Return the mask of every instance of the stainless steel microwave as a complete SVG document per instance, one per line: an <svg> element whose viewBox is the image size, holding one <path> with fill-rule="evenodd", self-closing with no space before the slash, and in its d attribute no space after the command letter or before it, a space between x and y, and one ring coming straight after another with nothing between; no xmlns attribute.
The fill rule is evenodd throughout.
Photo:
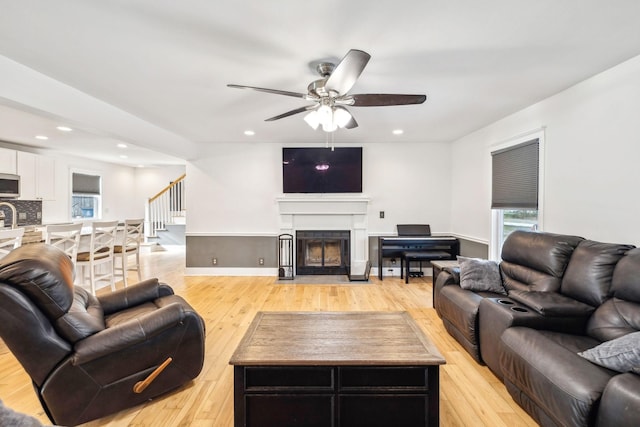
<svg viewBox="0 0 640 427"><path fill-rule="evenodd" d="M20 176L13 174L0 174L0 198L18 198L20 195Z"/></svg>

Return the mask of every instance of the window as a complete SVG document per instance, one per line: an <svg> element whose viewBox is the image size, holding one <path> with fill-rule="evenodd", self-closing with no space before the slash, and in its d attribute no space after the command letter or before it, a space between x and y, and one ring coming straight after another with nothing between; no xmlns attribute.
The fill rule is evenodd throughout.
<svg viewBox="0 0 640 427"><path fill-rule="evenodd" d="M499 147L493 147L491 152L492 160L492 223L491 259L499 260L503 242L513 230L535 230L542 229L541 224L541 157L543 138L542 131L538 133L515 139Z"/></svg>
<svg viewBox="0 0 640 427"><path fill-rule="evenodd" d="M72 175L72 194L71 215L72 219L99 219L101 216L101 176L74 172Z"/></svg>

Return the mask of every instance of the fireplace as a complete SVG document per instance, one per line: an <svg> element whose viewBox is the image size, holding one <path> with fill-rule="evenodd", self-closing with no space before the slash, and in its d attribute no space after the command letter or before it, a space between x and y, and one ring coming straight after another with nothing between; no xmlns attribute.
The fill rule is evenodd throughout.
<svg viewBox="0 0 640 427"><path fill-rule="evenodd" d="M350 254L350 230L337 231L315 230L296 231L296 275L324 275L347 274Z"/></svg>

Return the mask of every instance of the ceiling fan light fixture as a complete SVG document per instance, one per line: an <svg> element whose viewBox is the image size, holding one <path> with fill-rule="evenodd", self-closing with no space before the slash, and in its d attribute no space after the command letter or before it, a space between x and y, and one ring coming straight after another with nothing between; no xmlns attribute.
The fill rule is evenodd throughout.
<svg viewBox="0 0 640 427"><path fill-rule="evenodd" d="M331 122L327 123L323 123L322 125L322 128L324 132L334 132L338 127L335 123Z"/></svg>
<svg viewBox="0 0 640 427"><path fill-rule="evenodd" d="M317 109L318 117L319 115L319 120L321 124L329 123L332 119L333 114L332 109L332 108L327 105L322 105Z"/></svg>
<svg viewBox="0 0 640 427"><path fill-rule="evenodd" d="M320 124L320 121L319 116L317 111L314 110L305 115L304 119L307 124L315 130L317 129Z"/></svg>
<svg viewBox="0 0 640 427"><path fill-rule="evenodd" d="M350 113L345 109L336 107L334 110L333 117L333 121L338 127L343 128L348 124L352 117Z"/></svg>

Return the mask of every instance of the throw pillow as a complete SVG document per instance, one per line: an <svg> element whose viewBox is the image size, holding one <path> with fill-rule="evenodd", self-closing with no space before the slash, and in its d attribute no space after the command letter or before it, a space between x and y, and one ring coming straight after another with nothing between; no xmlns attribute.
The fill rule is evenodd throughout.
<svg viewBox="0 0 640 427"><path fill-rule="evenodd" d="M640 372L640 331L637 331L609 341L604 342L597 346L577 354L596 364L618 372Z"/></svg>
<svg viewBox="0 0 640 427"><path fill-rule="evenodd" d="M498 264L494 261L476 258L472 258L457 256L460 269L460 284L461 288L473 291L488 291L503 294L507 294L503 286L499 269Z"/></svg>

